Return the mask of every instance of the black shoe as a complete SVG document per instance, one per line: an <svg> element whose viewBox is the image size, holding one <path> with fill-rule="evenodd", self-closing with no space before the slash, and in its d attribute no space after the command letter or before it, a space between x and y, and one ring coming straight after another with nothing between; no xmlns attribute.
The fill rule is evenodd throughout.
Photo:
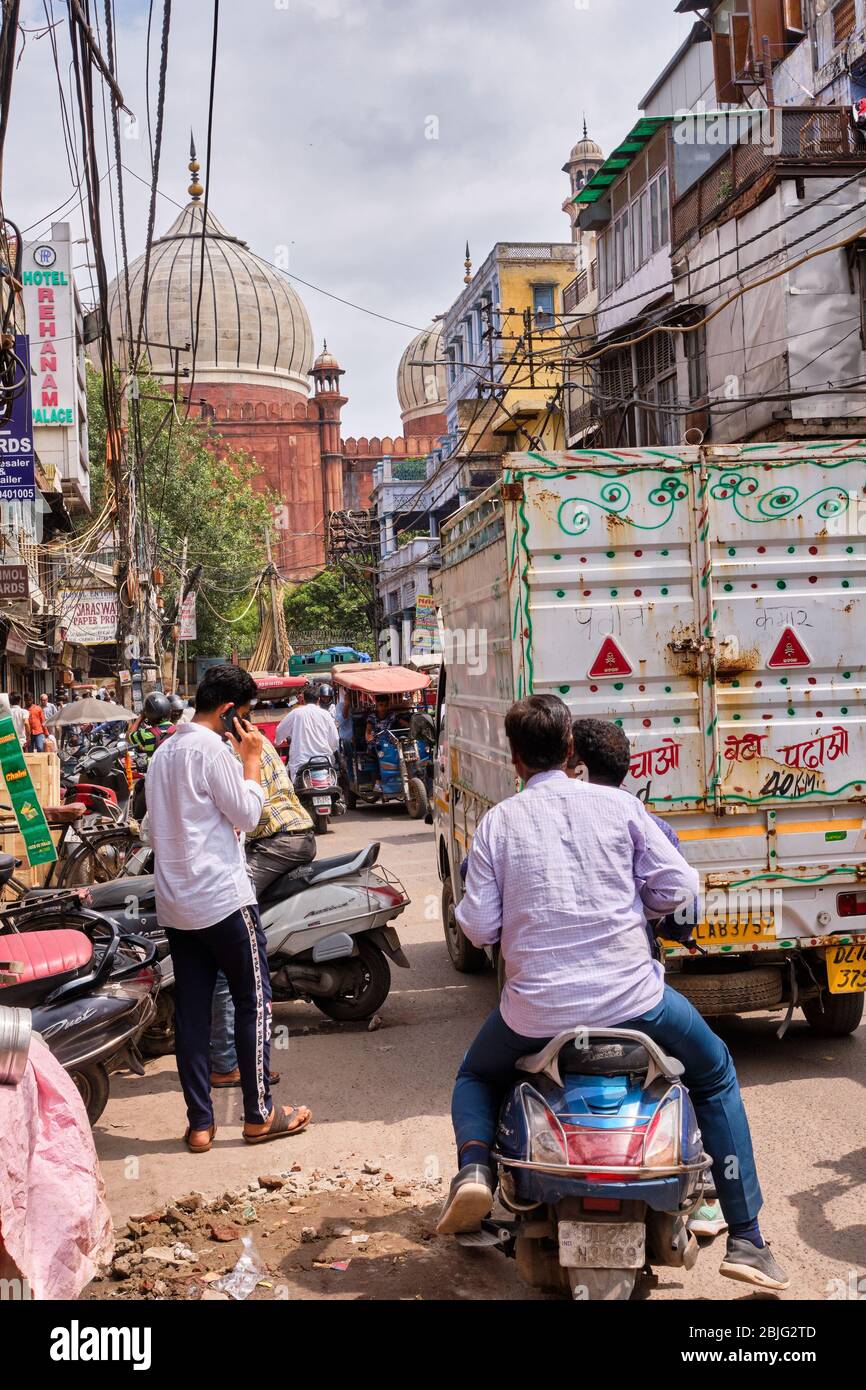
<svg viewBox="0 0 866 1390"><path fill-rule="evenodd" d="M751 1241L728 1236L726 1254L719 1271L721 1275L766 1289L783 1291L789 1287L790 1281L786 1273L773 1258L769 1246L757 1247Z"/></svg>
<svg viewBox="0 0 866 1390"><path fill-rule="evenodd" d="M494 1185L492 1170L484 1164L469 1164L460 1169L451 1184L448 1197L436 1228L438 1234L454 1234L477 1229L484 1218L489 1215L493 1205Z"/></svg>

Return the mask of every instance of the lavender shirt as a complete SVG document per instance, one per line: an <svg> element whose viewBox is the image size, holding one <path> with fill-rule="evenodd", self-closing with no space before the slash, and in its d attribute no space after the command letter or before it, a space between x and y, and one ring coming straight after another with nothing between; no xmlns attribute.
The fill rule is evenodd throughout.
<svg viewBox="0 0 866 1390"><path fill-rule="evenodd" d="M663 966L651 956L643 908L657 918L691 902L699 888L699 877L635 798L616 789L575 781L559 770L533 775L522 792L494 806L482 819L472 841L464 896L456 911L457 919L468 939L479 947L501 941L507 977L500 1004L503 1019L515 1032L545 1039L564 1029L584 1025L618 1025L651 1010L663 994Z"/></svg>

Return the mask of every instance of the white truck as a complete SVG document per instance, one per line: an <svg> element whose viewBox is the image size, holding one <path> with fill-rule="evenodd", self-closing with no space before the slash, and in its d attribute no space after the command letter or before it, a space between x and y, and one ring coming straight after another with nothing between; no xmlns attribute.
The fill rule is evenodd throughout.
<svg viewBox="0 0 866 1390"><path fill-rule="evenodd" d="M461 972L481 969L486 957L461 934L453 910L463 891L459 866L484 811L518 790L504 735L504 716L512 701L530 693L557 693L574 714L616 720L630 738L632 757L626 787L677 830L682 851L702 875L702 897L693 945L663 944L668 980L708 1016L800 1006L814 1031L840 1037L859 1026L866 980L866 441L820 440L806 443L510 454L500 481L444 523L438 593L444 656L437 710L434 818L446 940L453 964Z"/></svg>

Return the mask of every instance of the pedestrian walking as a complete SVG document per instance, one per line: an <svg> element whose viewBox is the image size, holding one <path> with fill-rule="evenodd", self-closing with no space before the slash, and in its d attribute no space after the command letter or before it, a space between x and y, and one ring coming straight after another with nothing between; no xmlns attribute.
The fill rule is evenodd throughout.
<svg viewBox="0 0 866 1390"><path fill-rule="evenodd" d="M41 753L45 751L45 736L47 731L44 712L41 704L37 702L32 692L28 692L26 698L30 734L29 751Z"/></svg>

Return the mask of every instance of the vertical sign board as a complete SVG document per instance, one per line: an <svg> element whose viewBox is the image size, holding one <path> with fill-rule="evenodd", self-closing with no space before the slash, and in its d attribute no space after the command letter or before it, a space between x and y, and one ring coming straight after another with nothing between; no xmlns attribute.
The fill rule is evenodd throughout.
<svg viewBox="0 0 866 1390"><path fill-rule="evenodd" d="M437 615L437 603L434 596L427 594L417 594L415 601L415 612L412 639L412 649L420 655L434 653L440 649Z"/></svg>
<svg viewBox="0 0 866 1390"><path fill-rule="evenodd" d="M20 832L24 841L30 866L54 862L57 858L57 852L44 813L36 795L11 715L0 717L0 767Z"/></svg>
<svg viewBox="0 0 866 1390"><path fill-rule="evenodd" d="M35 376L32 425L75 430L77 425L75 307L71 263L71 241L59 239L24 244L22 261L23 296Z"/></svg>
<svg viewBox="0 0 866 1390"><path fill-rule="evenodd" d="M23 389L13 400L11 417L0 427L0 501L34 501L36 496L35 479L35 459L33 441L28 341L25 335L15 335L15 351L18 362L15 380L23 378Z"/></svg>
<svg viewBox="0 0 866 1390"><path fill-rule="evenodd" d="M197 633L196 616L196 593L190 593L180 607L179 624L179 641L195 641Z"/></svg>

